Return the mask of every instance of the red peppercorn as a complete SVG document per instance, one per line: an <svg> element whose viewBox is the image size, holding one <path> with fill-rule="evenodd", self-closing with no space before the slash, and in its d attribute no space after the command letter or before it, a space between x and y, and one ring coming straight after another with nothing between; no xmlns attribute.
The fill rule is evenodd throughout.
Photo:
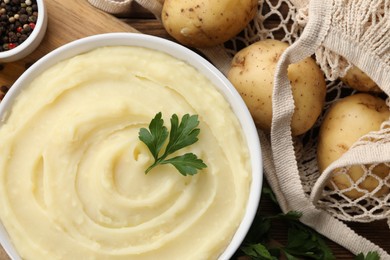
<svg viewBox="0 0 390 260"><path fill-rule="evenodd" d="M9 43L8 45L9 49L12 49L16 47L17 45L14 43Z"/></svg>
<svg viewBox="0 0 390 260"><path fill-rule="evenodd" d="M33 29L35 28L35 23L29 23L30 28Z"/></svg>
<svg viewBox="0 0 390 260"><path fill-rule="evenodd" d="M23 29L22 27L18 27L17 30L17 32L21 33Z"/></svg>

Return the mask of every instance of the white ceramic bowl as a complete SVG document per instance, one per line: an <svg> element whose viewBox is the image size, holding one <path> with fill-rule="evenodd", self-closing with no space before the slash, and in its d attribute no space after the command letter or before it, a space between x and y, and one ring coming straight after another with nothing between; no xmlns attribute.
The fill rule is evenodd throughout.
<svg viewBox="0 0 390 260"><path fill-rule="evenodd" d="M242 127L250 153L252 172L252 180L250 191L249 199L244 217L230 244L219 258L220 260L230 259L239 247L246 235L251 225L258 208L260 197L263 178L260 144L256 128L251 116L245 104L239 94L222 73L210 63L199 55L185 47L168 40L152 36L133 33L112 33L93 36L78 40L65 45L51 52L35 63L16 81L0 105L0 117L4 116L14 100L27 84L38 75L60 61L102 46L125 45L145 47L167 53L178 59L185 61L197 69L207 77L219 90L230 104ZM0 241L3 246L12 259L20 259L17 253L10 242L3 227L0 224Z"/></svg>
<svg viewBox="0 0 390 260"><path fill-rule="evenodd" d="M47 16L47 12L44 0L36 0L38 8L38 18L34 29L27 39L23 43L12 49L5 51L0 52L0 63L16 61L22 59L28 55L32 52L38 47L42 40L46 32L48 19Z"/></svg>

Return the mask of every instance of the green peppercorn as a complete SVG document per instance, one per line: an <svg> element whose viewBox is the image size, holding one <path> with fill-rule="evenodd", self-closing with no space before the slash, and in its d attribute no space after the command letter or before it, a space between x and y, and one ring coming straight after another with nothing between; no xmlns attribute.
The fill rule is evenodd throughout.
<svg viewBox="0 0 390 260"><path fill-rule="evenodd" d="M37 21L37 17L32 15L33 16L29 16L28 19L28 21L34 23Z"/></svg>

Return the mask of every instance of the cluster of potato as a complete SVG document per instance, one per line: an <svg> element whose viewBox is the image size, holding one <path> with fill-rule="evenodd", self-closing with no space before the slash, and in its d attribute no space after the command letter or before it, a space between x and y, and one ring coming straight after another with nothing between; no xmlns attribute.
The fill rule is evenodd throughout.
<svg viewBox="0 0 390 260"><path fill-rule="evenodd" d="M382 91L363 71L353 66L341 80L359 93L344 98L337 101L330 107L321 123L318 139L317 159L319 168L321 172L341 156L361 137L372 131L379 130L382 123L390 118L390 111L384 100L374 95ZM233 37L243 30L255 16L257 12L257 0L221 0L217 1L191 0L165 0L162 15L162 22L168 33L181 43L188 46L200 48L214 46L222 43ZM227 77L239 92L246 104L258 128L266 132L270 132L272 117L272 98L275 70L280 56L289 44L276 40L269 39L256 42L237 52L232 61ZM292 136L299 136L310 130L323 112L326 94L326 83L324 75L314 59L310 57L298 63L290 65L288 69L288 76L292 90L295 108L291 124ZM347 171L349 176L336 174L332 177L333 182L340 190L350 187L363 176L363 169L359 166L353 166ZM375 196L380 196L389 192L388 188L376 189L379 183L376 178L369 176L359 182L359 187L370 192L376 190ZM380 178L385 178L389 174L389 169L386 165L380 164L371 171ZM354 189L343 194L351 198L358 198L364 194Z"/></svg>

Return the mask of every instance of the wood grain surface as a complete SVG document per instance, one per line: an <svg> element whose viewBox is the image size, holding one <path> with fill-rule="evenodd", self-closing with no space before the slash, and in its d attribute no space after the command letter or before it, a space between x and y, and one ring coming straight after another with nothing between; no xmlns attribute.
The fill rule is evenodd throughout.
<svg viewBox="0 0 390 260"><path fill-rule="evenodd" d="M139 32L166 38L173 40L166 32L159 21L154 18L150 13L136 5L132 8L132 12L128 15L120 17L115 17L100 11L89 5L86 0L46 0L49 18L47 32L40 47L33 53L24 59L20 61L12 63L2 64L3 69L0 72L0 86L5 85L10 86L23 72L28 66L44 55L56 48L71 41L87 36L109 32ZM390 232L387 224L383 221L369 223L346 223L359 234L363 235L389 252L390 252ZM326 240L337 259L353 259L354 255L347 250L331 241ZM285 243L287 240L287 226L283 223L277 223L272 232L273 238L280 243ZM264 215L279 213L279 208L267 198L263 197L260 204L260 210ZM9 260L6 254L0 247L0 260Z"/></svg>
<svg viewBox="0 0 390 260"><path fill-rule="evenodd" d="M137 32L131 26L108 14L100 11L93 7L85 0L69 0L65 1L59 0L46 0L45 3L47 7L48 21L48 26L46 34L39 47L31 54L22 60L11 63L3 64L3 68L0 72L0 85L10 86L25 70L30 65L38 59L54 49L72 41L80 38L101 33L114 32Z"/></svg>

